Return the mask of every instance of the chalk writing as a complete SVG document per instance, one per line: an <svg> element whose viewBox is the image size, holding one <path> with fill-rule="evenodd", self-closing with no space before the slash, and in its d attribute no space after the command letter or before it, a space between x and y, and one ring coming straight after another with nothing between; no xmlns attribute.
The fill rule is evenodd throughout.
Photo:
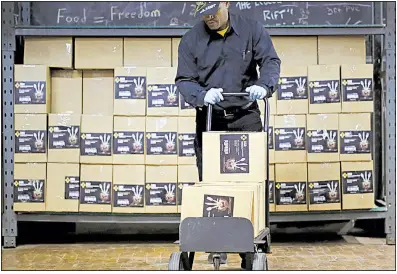
<svg viewBox="0 0 397 274"><path fill-rule="evenodd" d="M277 11L265 10L263 11L264 21L281 19L284 19L284 13L293 15L293 9L288 8L290 9L276 10Z"/></svg>
<svg viewBox="0 0 397 274"><path fill-rule="evenodd" d="M244 10L251 9L251 3L249 2L237 2L236 5L237 8L239 8L239 10Z"/></svg>

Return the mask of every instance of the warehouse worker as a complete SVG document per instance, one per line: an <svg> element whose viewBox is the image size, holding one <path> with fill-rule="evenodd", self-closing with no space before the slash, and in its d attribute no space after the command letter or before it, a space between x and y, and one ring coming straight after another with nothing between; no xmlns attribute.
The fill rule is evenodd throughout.
<svg viewBox="0 0 397 274"><path fill-rule="evenodd" d="M200 181L202 181L202 133L206 128L206 107L210 104L214 105L212 120L212 130L221 131L263 131L259 108L256 100L261 100L266 97L271 97L276 89L280 72L280 61L273 46L270 36L259 22L237 15L229 13L230 2L196 2L195 16L199 16L203 19L182 37L178 50L178 67L175 81L178 89L187 103L196 108L196 127L195 150ZM249 97L223 97L222 92L232 93L239 92L249 92ZM226 263L226 254L221 255L221 263ZM242 253L242 267L245 268L246 260ZM260 66L260 78L258 79L256 66ZM212 261L210 253L209 261Z"/></svg>
<svg viewBox="0 0 397 274"><path fill-rule="evenodd" d="M280 61L274 48L270 36L259 22L237 15L228 12L230 2L197 2L194 16L199 16L203 19L182 37L178 50L178 67L175 81L178 89L187 103L196 108L196 129L195 150L200 181L202 181L202 134L206 126L206 106L210 104L214 105L213 111L212 130L217 131L262 131L262 125L260 114L256 100L260 100L266 97L271 97L277 86L280 70ZM249 97L224 97L221 92L249 92ZM257 64L260 68L260 76L259 80L256 69Z"/></svg>

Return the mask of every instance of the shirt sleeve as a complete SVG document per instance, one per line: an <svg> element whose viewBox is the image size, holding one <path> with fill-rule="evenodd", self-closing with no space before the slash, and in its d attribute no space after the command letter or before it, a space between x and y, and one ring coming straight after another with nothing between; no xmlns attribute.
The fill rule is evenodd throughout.
<svg viewBox="0 0 397 274"><path fill-rule="evenodd" d="M204 103L204 99L206 91L198 82L199 77L195 60L194 55L193 55L187 42L188 37L183 37L179 45L178 50L178 63L177 74L175 80L176 85L178 90L183 96L185 101L189 104L194 107L203 107Z"/></svg>
<svg viewBox="0 0 397 274"><path fill-rule="evenodd" d="M280 67L281 61L278 56L275 50L269 34L259 22L255 26L253 37L254 58L256 61L260 68L260 77L256 84L260 86L268 88L270 91L269 98L277 90L278 82L280 74Z"/></svg>

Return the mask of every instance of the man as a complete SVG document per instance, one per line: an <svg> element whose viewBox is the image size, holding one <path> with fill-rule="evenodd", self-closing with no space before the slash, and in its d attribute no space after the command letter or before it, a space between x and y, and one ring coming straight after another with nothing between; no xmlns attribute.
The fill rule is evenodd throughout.
<svg viewBox="0 0 397 274"><path fill-rule="evenodd" d="M261 100L266 97L271 97L277 86L281 62L276 53L269 35L261 24L253 20L229 13L230 2L197 2L195 16L199 16L203 19L182 37L178 50L178 67L175 81L178 89L187 103L196 108L196 130L195 149L200 182L202 179L202 132L206 130L206 120L207 108L208 104L213 104L212 130L219 131L263 131L259 108L256 100ZM249 92L249 97L226 97L221 93ZM258 79L256 67L260 66L260 78ZM226 253L222 255L222 264L226 259ZM245 259L243 255L242 267L245 268Z"/></svg>

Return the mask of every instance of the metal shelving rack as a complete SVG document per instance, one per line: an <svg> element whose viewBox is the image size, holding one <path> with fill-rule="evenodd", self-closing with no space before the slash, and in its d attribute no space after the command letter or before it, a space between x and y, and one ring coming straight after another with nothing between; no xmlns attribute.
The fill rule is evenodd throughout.
<svg viewBox="0 0 397 274"><path fill-rule="evenodd" d="M14 145L13 92L14 60L16 49L16 37L21 36L133 36L154 36L158 37L181 36L189 29L183 28L138 28L134 29L122 28L47 28L30 26L30 2L21 2L17 4L13 2L2 2L2 78L2 92L3 153L2 217L3 247L15 247L17 235L17 222L21 221L36 222L106 223L178 224L180 218L178 214L145 214L123 215L119 214L43 213L36 213L16 214L13 210L13 191ZM382 174L385 187L385 206L369 210L326 212L276 213L270 213L270 223L313 221L349 221L352 225L358 219L384 219L388 244L395 244L395 217L396 175L395 171L396 163L395 155L396 103L396 87L395 82L396 66L395 62L396 6L394 2L387 2L387 23L377 25L348 27L344 26L288 27L274 27L266 28L272 36L307 35L382 35L384 39L385 70L382 90L384 99L382 122L384 126L382 157L387 160L382 162Z"/></svg>

